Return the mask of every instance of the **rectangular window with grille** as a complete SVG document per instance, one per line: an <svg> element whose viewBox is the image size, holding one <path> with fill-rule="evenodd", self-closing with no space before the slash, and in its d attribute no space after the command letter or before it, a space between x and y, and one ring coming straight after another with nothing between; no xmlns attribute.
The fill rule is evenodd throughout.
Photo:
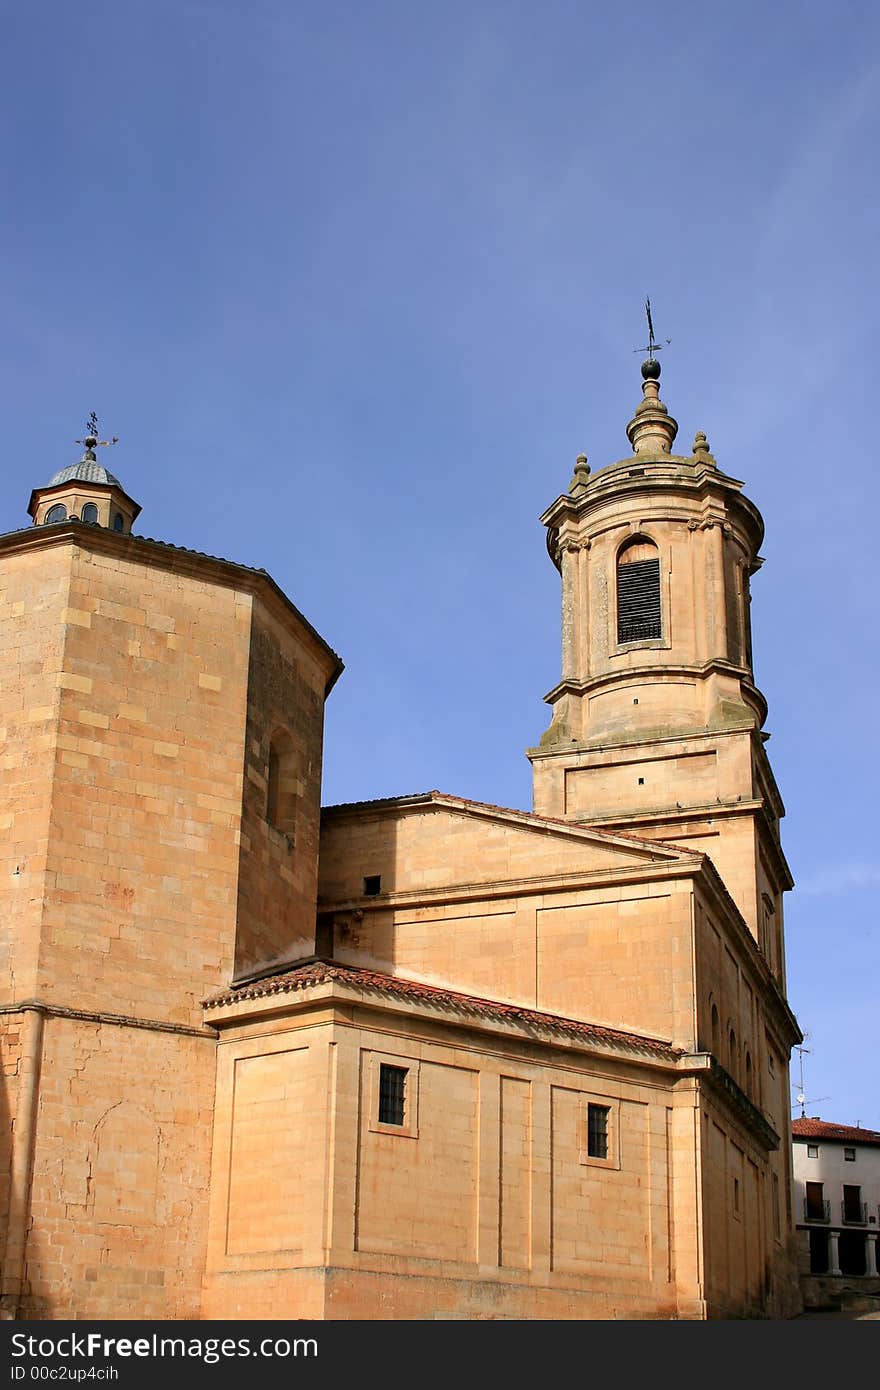
<svg viewBox="0 0 880 1390"><path fill-rule="evenodd" d="M659 557L619 564L617 569L618 633L617 639L619 643L662 638Z"/></svg>
<svg viewBox="0 0 880 1390"><path fill-rule="evenodd" d="M407 1069L383 1063L380 1065L378 1121L382 1123L402 1126L404 1124L405 1096Z"/></svg>
<svg viewBox="0 0 880 1390"><path fill-rule="evenodd" d="M589 1102L587 1120L587 1153L589 1157L603 1159L608 1158L608 1133L609 1107Z"/></svg>

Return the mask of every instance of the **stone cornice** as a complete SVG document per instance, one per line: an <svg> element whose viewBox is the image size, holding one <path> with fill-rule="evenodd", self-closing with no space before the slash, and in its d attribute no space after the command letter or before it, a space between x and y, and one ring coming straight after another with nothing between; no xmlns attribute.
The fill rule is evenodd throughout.
<svg viewBox="0 0 880 1390"><path fill-rule="evenodd" d="M480 802L435 790L427 793L378 800L373 802L347 803L322 808L322 820L329 821L353 817L359 822L371 815L376 818L414 813L420 814L429 809L444 813L500 822L531 833L554 835L569 839L598 841L602 846L617 843L631 853L640 853L650 859L679 859L689 853L665 847L659 856L653 841L611 830L603 831L590 825L563 818L546 816L518 809Z"/></svg>
<svg viewBox="0 0 880 1390"><path fill-rule="evenodd" d="M677 1068L682 1075L708 1082L711 1088L731 1107L746 1130L767 1151L778 1150L781 1141L780 1137L761 1111L742 1090L716 1058L710 1053L685 1054L679 1061Z"/></svg>
<svg viewBox="0 0 880 1390"><path fill-rule="evenodd" d="M631 684L634 679L650 679L659 683L676 677L693 676L698 679L705 679L716 672L737 677L745 694L751 697L757 713L763 711L761 723L766 716L768 707L765 697L749 678L751 673L747 667L738 665L726 659L716 657L701 663L660 663L656 661L639 666L628 665L587 679L567 678L559 682L544 697L545 703L553 704L563 694L584 695L615 684ZM645 650L656 651L659 644L644 642ZM736 733L753 726L744 724ZM628 653L633 650L634 644L627 648ZM729 732L726 728L716 732ZM715 733L714 729L707 732Z"/></svg>
<svg viewBox="0 0 880 1390"><path fill-rule="evenodd" d="M619 869L607 868L555 874L538 874L534 878L522 877L514 879L466 882L449 885L345 898L319 897L317 907L319 913L354 913L362 915L370 912L433 907L468 902L576 892L608 886L609 888L690 877L699 872L703 855L682 849L674 861L631 863ZM658 851L678 848L658 842Z"/></svg>
<svg viewBox="0 0 880 1390"><path fill-rule="evenodd" d="M526 750L526 755L532 762L547 758L572 758L571 766L577 766L582 754L618 753L629 748L637 751L666 744L692 744L703 741L712 743L722 738L741 736L752 733L755 726L745 723L736 726L722 725L717 727L683 728L671 732L655 733L646 730L637 737L625 733L617 740L604 736L601 742L571 741L564 743L540 745ZM622 682L644 676L647 672L645 668L631 670L597 678L594 682L563 681L546 698L548 702L565 694L579 695L598 685ZM651 676L667 672L672 676L693 674L699 677L707 668L695 667L651 667Z"/></svg>
<svg viewBox="0 0 880 1390"><path fill-rule="evenodd" d="M195 1026L136 1016L86 1010L69 1006L52 1004L36 999L29 999L19 1002L0 1005L0 1016L35 1011L45 1017L58 1018L166 1033L215 1041L217 1034L211 1026Z"/></svg>
<svg viewBox="0 0 880 1390"><path fill-rule="evenodd" d="M686 806L674 810L664 809L655 811L590 817L587 823L598 828L626 827L622 833L636 832L639 826L658 825L681 826L691 820L703 820L709 817L717 819L746 815L759 817L766 833L761 843L769 849L785 892L795 887L791 870L768 817L765 804L760 798L734 802L716 802ZM676 842L673 834L670 842Z"/></svg>
<svg viewBox="0 0 880 1390"><path fill-rule="evenodd" d="M644 811L603 816L593 816L585 823L597 828L628 827L622 833L637 832L638 827L657 825L682 826L693 820L704 820L708 817L719 819L744 815L760 817L766 833L761 843L769 848L785 892L795 887L790 868L768 817L765 804L759 797L735 802L715 802L692 805L674 809L659 809L653 812ZM673 834L670 842L676 842ZM576 760L571 766L578 766Z"/></svg>
<svg viewBox="0 0 880 1390"><path fill-rule="evenodd" d="M133 535L122 535L103 527L69 521L48 526L32 527L0 535L0 561L8 555L72 545L87 551L113 556L225 587L239 589L259 597L288 626L293 619L327 673L325 695L329 693L344 668L344 663L266 571L164 542Z"/></svg>
<svg viewBox="0 0 880 1390"><path fill-rule="evenodd" d="M703 882L710 897L714 897L718 911L728 919L736 935L737 942L749 965L753 985L768 1006L768 1019L774 1019L778 1030L784 1036L789 1049L804 1040L801 1030L787 1000L736 903L729 892L719 872L708 855L702 855Z"/></svg>
<svg viewBox="0 0 880 1390"><path fill-rule="evenodd" d="M768 792L773 805L774 812L779 819L785 816L785 807L765 746L766 741L770 739L770 734L754 730L753 735L753 742L755 758L760 767L760 773L768 781Z"/></svg>
<svg viewBox="0 0 880 1390"><path fill-rule="evenodd" d="M395 1031L410 1021L481 1035L496 1046L502 1042L563 1049L586 1055L659 1068L669 1080L674 1080L681 1052L666 1040L645 1035L631 1034L590 1022L547 1013L507 1002L456 997L438 987L437 998L414 998L374 984L358 984L332 979L306 987L233 1000L227 998L206 1008L213 1028L243 1027L261 1018L300 1015L316 1009L326 1012L343 1012L342 1021L356 1022L354 1009L367 1015L363 1026L376 1027L376 1016L392 1017Z"/></svg>
<svg viewBox="0 0 880 1390"><path fill-rule="evenodd" d="M130 505L133 521L140 513L143 508L125 490L120 483L103 483L86 479L74 478L33 490L28 505L28 513L33 516L40 500L75 492L87 496L109 496L118 500L120 498Z"/></svg>
<svg viewBox="0 0 880 1390"><path fill-rule="evenodd" d="M633 456L591 475L587 485L579 489L577 495L560 494L539 518L553 535L566 519L581 529L586 519L610 504L618 505L622 499L647 494L679 492L704 504L704 515L696 521L710 525L723 521L733 512L741 513L743 523L750 534L751 546L756 557L764 536L764 524L759 510L742 492L742 483L691 457L663 455L645 458ZM548 535L548 547L554 555Z"/></svg>

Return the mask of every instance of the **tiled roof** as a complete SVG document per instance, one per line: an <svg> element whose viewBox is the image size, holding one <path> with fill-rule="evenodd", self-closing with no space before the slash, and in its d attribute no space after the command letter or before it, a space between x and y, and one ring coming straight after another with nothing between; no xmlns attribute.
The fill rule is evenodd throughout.
<svg viewBox="0 0 880 1390"><path fill-rule="evenodd" d="M873 1145L880 1145L880 1132L822 1121L820 1118L796 1118L792 1123L792 1132L794 1137L799 1138L820 1139L850 1143L857 1143Z"/></svg>
<svg viewBox="0 0 880 1390"><path fill-rule="evenodd" d="M441 794L436 791L428 791L419 793L405 794L346 803L338 803L321 807L322 814L331 812L389 807L395 805L430 801L436 796Z"/></svg>
<svg viewBox="0 0 880 1390"><path fill-rule="evenodd" d="M328 982L336 982L368 992L430 1005L481 1018L503 1021L508 1020L559 1032L588 1042L611 1045L671 1058L680 1055L680 1050L661 1040L511 1004L482 998L366 969L323 960L310 960L289 966L287 970L231 987L204 1000L205 1007L210 1009L244 1000L302 990Z"/></svg>

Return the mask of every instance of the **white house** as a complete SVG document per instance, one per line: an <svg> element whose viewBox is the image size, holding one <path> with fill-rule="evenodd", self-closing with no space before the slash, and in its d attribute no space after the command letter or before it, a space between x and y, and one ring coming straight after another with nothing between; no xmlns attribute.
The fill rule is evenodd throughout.
<svg viewBox="0 0 880 1390"><path fill-rule="evenodd" d="M792 1122L794 1220L799 1234L800 1264L806 1303L813 1303L855 1292L874 1292L880 1290L880 1265L878 1261L878 1227L880 1223L880 1132L803 1117Z"/></svg>

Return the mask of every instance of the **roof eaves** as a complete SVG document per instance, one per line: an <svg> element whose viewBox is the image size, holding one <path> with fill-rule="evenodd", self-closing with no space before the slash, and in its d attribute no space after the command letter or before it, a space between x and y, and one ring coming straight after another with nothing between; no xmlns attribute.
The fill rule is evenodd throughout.
<svg viewBox="0 0 880 1390"><path fill-rule="evenodd" d="M247 1000L303 991L328 983L336 983L362 994L373 994L495 1022L506 1022L537 1028L568 1037L578 1038L595 1046L621 1047L630 1051L676 1060L682 1052L668 1041L540 1011L507 1002L467 995L437 986L314 958L292 965L288 970L242 982L205 1000L204 1007L209 1010Z"/></svg>

